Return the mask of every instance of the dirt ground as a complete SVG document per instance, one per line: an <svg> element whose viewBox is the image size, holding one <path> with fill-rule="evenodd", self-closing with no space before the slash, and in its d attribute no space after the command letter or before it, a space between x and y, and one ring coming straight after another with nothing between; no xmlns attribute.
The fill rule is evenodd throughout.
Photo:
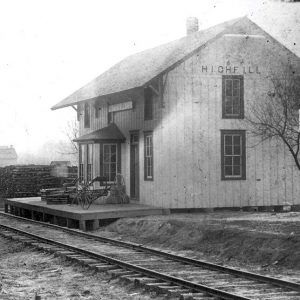
<svg viewBox="0 0 300 300"><path fill-rule="evenodd" d="M210 213L176 214L161 216L152 216L137 218L120 219L96 232L101 235L115 237L158 248L172 251L200 259L273 276L280 278L291 279L300 283L300 212L276 213L263 213L229 212Z"/></svg>
<svg viewBox="0 0 300 300"><path fill-rule="evenodd" d="M37 252L30 248L25 248L21 245L7 240L0 237L0 300L15 300L17 299L24 300L28 299L33 300L36 293L41 296L41 300L50 299L100 299L104 300L109 299L132 299L149 300L151 295L147 294L141 295L141 291L120 285L120 282L113 280L103 274L96 274L80 267L75 267L67 262L48 254Z"/></svg>
<svg viewBox="0 0 300 300"><path fill-rule="evenodd" d="M94 232L96 234L135 242L195 258L269 275L276 277L300 282L300 212L276 213L217 212L219 213L171 214L171 215L121 219ZM45 253L36 252L32 249L23 247L10 241L0 238L0 299L34 299L35 292L43 299L153 299L156 295L150 295L129 287L123 286L118 281L111 281L105 274L96 274L79 267L74 267L68 262Z"/></svg>

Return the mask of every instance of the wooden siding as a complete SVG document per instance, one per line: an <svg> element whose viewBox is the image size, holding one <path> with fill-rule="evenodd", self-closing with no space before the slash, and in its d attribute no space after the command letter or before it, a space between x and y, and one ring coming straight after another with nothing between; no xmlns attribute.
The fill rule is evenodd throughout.
<svg viewBox="0 0 300 300"><path fill-rule="evenodd" d="M100 106L99 118L95 118L94 102L91 106L91 128L84 129L82 111L80 117L80 135L85 134L107 126L108 103L133 101L135 109L114 112L114 121L126 138L126 142L121 145L121 171L125 178L128 195L130 188L130 131L139 129L140 189L140 202L152 205L175 208L265 206L285 203L300 204L299 194L300 190L300 175L286 148L280 142L268 140L262 143L250 135L244 120L230 119L222 119L222 74L226 74L226 68L238 66L237 75L244 75L244 107L246 115L252 102L263 100L270 87L267 77L273 71L281 73L287 57L282 47L261 38L223 37L182 63L163 77L164 85L163 107L156 96L154 100L154 120L144 122L144 106L142 89L134 91L130 94L107 97ZM246 130L246 180L221 180L221 146L220 141L221 129L225 130L237 129ZM154 172L154 181L144 181L144 131L153 130ZM94 175L99 175L99 159L100 155L99 144L94 144ZM214 65L214 72L202 72L202 66L207 66L208 70ZM217 66L223 66L224 73L218 73ZM253 72L249 74L249 66ZM245 66L246 74L243 74Z"/></svg>
<svg viewBox="0 0 300 300"><path fill-rule="evenodd" d="M246 65L246 74L244 74L245 94L245 111L249 110L252 101L262 101L269 89L269 82L266 76L275 70L279 75L283 68L284 59L279 59L272 55L271 47L277 48L275 44L266 49L266 40L260 39L246 45L242 39L238 41L223 37L205 50L186 61L168 74L164 98L163 120L154 139L154 144L163 145L160 155L156 155L155 166L155 186L156 194L153 204L173 208L182 207L186 208L195 207L233 207L278 205L288 202L292 204L300 204L300 199L296 196L299 191L300 176L288 151L279 141L266 141L261 143L247 132L246 143L246 157L247 175L246 180L221 180L221 160L220 129L240 129L247 130L247 124L243 121L232 119L222 119L222 74L218 73L208 74L202 72L202 66L217 66L230 67L239 66L239 74L243 75L242 65ZM270 51L266 60L262 60L260 52L263 46L265 51Z"/></svg>

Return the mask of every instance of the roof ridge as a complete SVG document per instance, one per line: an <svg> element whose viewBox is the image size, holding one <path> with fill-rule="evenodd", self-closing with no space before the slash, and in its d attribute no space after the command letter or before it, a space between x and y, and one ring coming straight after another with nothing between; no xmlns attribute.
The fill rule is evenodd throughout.
<svg viewBox="0 0 300 300"><path fill-rule="evenodd" d="M246 15L238 18L233 19L217 24L183 37L130 55L122 59L107 70L55 105L51 108L52 110L77 104L77 103L120 92L143 86L158 76L170 70L185 60L210 42L220 37L237 24L245 20L250 20Z"/></svg>

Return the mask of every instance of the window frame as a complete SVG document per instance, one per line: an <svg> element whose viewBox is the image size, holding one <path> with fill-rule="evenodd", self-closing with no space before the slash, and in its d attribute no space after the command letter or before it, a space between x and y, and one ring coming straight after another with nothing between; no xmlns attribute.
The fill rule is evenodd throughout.
<svg viewBox="0 0 300 300"><path fill-rule="evenodd" d="M147 181L153 181L154 179L154 161L153 136L153 131L146 131L148 132L144 132L144 180ZM151 151L151 155L148 155L147 150L147 138L150 137L151 137L151 142L150 146ZM148 159L151 159L151 163L150 165L152 170L152 174L148 175Z"/></svg>
<svg viewBox="0 0 300 300"><path fill-rule="evenodd" d="M86 160L87 164L86 171L86 178L88 182L92 180L93 174L93 145L92 143L88 143L87 145L86 143L86 156L87 156ZM91 154L90 152L91 150Z"/></svg>
<svg viewBox="0 0 300 300"><path fill-rule="evenodd" d="M80 173L78 173L79 181L80 183L84 181L85 176L84 171L84 164L85 148L85 144L79 144L79 168L78 172Z"/></svg>
<svg viewBox="0 0 300 300"><path fill-rule="evenodd" d="M244 76L242 75L222 75L222 118L225 119L243 119L244 117ZM239 80L240 84L239 91L240 95L239 96L240 111L239 114L230 114L226 113L226 80Z"/></svg>
<svg viewBox="0 0 300 300"><path fill-rule="evenodd" d="M221 130L221 180L246 180L246 131L244 130ZM239 155L241 160L241 166L242 170L241 171L241 175L237 176L238 175L225 175L225 136L227 135L237 135L241 137L241 155ZM233 157L236 155L232 154L231 156Z"/></svg>
<svg viewBox="0 0 300 300"><path fill-rule="evenodd" d="M84 128L90 128L91 126L91 108L90 103L84 103Z"/></svg>
<svg viewBox="0 0 300 300"><path fill-rule="evenodd" d="M150 87L146 87L145 89L144 87L144 120L147 121L153 120L154 112L154 94L151 88ZM148 91L150 93L147 95ZM149 98L148 96L149 94Z"/></svg>
<svg viewBox="0 0 300 300"><path fill-rule="evenodd" d="M104 173L105 168L105 164L108 164L105 161L105 152L104 150L105 146L115 146L116 148L116 160L115 164L116 166L116 170L115 174L119 173L118 172L118 163L119 158L118 151L118 144L116 143L103 143L102 145L103 149L102 164L102 173L104 177L105 175L105 171ZM114 180L110 180L110 178L107 178L107 182L111 183L115 181ZM109 163L109 171L111 170L110 166L111 164L111 160ZM109 173L110 175L110 172Z"/></svg>

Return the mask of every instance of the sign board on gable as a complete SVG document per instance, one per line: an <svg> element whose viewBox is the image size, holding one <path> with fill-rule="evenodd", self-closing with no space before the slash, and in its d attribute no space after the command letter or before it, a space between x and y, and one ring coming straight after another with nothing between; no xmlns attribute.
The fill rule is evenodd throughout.
<svg viewBox="0 0 300 300"><path fill-rule="evenodd" d="M132 101L130 101L126 102L120 103L109 105L108 111L110 112L114 112L119 111L132 109L133 107L133 105Z"/></svg>

